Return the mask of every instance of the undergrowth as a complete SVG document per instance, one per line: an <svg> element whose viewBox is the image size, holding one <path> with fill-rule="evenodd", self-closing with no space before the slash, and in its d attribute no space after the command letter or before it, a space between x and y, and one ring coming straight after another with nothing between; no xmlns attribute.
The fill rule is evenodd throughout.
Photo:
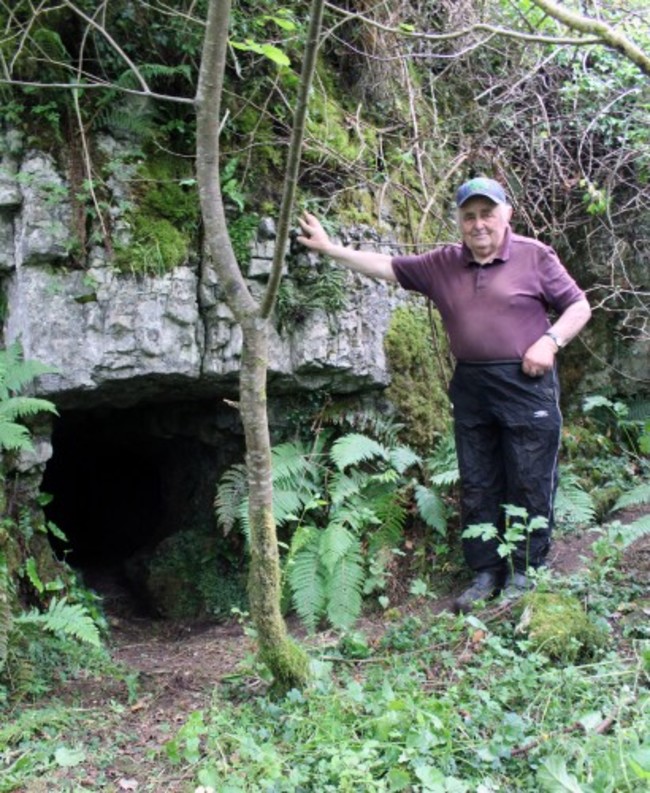
<svg viewBox="0 0 650 793"><path fill-rule="evenodd" d="M650 772L650 646L635 630L618 636L612 628L620 616L617 605L639 596L638 586L617 581L615 568L605 566L598 577L588 572L567 582L554 582L567 599L581 591L590 595L589 614L607 635L605 643L595 643L581 663L561 661L533 645L518 615L486 611L478 616L408 616L373 640L359 632L313 654L313 684L306 692L291 691L282 701L242 697L241 678L228 699L222 691L208 707L191 714L176 736L164 748L172 766L193 769L195 782L208 792L239 793L246 791L435 791L441 793L548 791L595 793L646 790Z"/></svg>

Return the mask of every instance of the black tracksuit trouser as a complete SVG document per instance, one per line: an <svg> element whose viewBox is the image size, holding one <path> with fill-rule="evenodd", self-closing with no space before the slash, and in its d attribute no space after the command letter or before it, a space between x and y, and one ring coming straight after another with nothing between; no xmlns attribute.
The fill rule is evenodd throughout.
<svg viewBox="0 0 650 793"><path fill-rule="evenodd" d="M463 530L470 525L490 523L503 532L505 526L503 504L526 508L528 519L538 516L546 517L548 525L531 533L526 541L519 543L513 555L514 569L521 571L542 565L549 549L553 520L553 505L557 484L557 463L562 421L559 405L558 375L554 369L538 379L523 374L520 361L482 363L458 362L451 382L449 394L453 406L454 424L461 485L461 518ZM501 541L497 538L486 541L479 539L463 539L463 550L467 564L474 571L503 570L506 560L496 551Z"/></svg>

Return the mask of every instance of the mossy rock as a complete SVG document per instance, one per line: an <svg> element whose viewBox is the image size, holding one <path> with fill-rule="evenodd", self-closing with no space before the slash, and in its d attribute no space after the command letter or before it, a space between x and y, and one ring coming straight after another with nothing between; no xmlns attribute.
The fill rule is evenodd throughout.
<svg viewBox="0 0 650 793"><path fill-rule="evenodd" d="M517 630L526 634L534 650L562 663L573 663L590 659L607 643L607 631L586 613L580 601L571 595L542 592L533 592L526 595L519 604L520 614Z"/></svg>
<svg viewBox="0 0 650 793"><path fill-rule="evenodd" d="M149 560L145 562L144 587L151 606L164 617L172 619L226 619L234 607L244 610L247 606L245 575L241 572L229 570L221 557L218 538L198 531L187 531L174 534L162 541L157 547Z"/></svg>
<svg viewBox="0 0 650 793"><path fill-rule="evenodd" d="M407 428L407 436L403 438L406 443L425 453L429 452L437 439L448 432L451 422L451 413L447 392L447 381L450 375L447 360L447 341L436 311L433 316L433 326L426 307L420 303L411 303L397 309L393 314L384 343L392 381L386 395L396 407ZM434 345L434 337L441 347L437 351Z"/></svg>

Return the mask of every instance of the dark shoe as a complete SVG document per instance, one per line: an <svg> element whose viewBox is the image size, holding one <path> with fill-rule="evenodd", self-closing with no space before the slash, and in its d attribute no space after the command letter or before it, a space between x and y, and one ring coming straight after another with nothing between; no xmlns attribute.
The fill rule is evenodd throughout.
<svg viewBox="0 0 650 793"><path fill-rule="evenodd" d="M502 600L513 602L519 599L528 591L534 589L535 585L529 576L523 572L515 571L507 574L504 586L501 594Z"/></svg>
<svg viewBox="0 0 650 793"><path fill-rule="evenodd" d="M477 574L471 586L466 590L455 600L454 604L456 613L468 613L477 602L486 601L493 597L499 589L499 581L500 577L498 571L482 571Z"/></svg>

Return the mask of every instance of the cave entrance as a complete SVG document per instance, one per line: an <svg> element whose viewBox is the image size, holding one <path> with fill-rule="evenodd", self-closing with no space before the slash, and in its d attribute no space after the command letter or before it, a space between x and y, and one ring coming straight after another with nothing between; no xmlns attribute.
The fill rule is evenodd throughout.
<svg viewBox="0 0 650 793"><path fill-rule="evenodd" d="M132 560L146 558L163 540L178 532L216 532L214 509L215 484L223 471L236 460L241 460L243 440L233 423L232 409L228 414L219 413L212 402L141 406L126 409L108 408L63 411L56 421L52 436L53 453L44 473L42 491L51 495L53 500L45 507L46 517L58 526L68 539L66 544L53 540L55 552L81 573L87 585L103 594L115 589L118 577L133 592L138 591L137 566Z"/></svg>

